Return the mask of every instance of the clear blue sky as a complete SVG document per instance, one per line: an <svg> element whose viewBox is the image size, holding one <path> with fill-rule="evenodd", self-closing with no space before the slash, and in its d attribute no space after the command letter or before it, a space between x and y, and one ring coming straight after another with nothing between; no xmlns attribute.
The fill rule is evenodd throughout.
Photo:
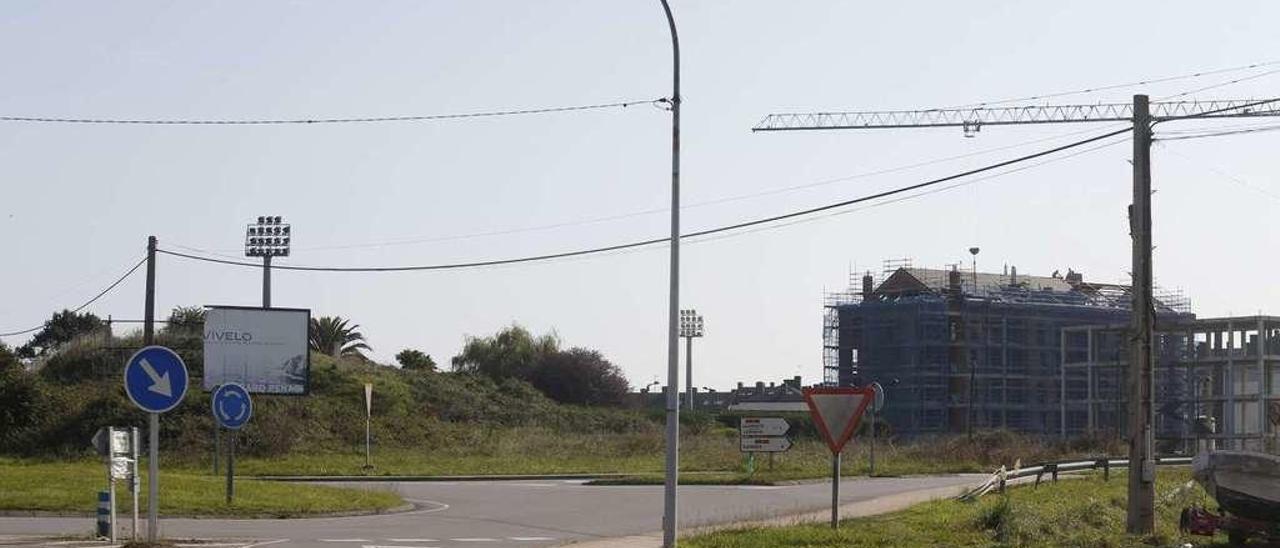
<svg viewBox="0 0 1280 548"><path fill-rule="evenodd" d="M402 245L332 249L339 246L484 233L662 209L668 201L669 116L642 105L622 110L483 120L330 126L246 127L83 126L0 123L0 234L6 246L0 276L0 332L27 327L88 298L142 256L149 233L167 247L186 246L239 256L245 222L264 213L284 215L295 226L295 254L284 263L312 265L423 264L552 252L664 235L668 222L663 212L545 230ZM187 118L231 118L435 114L657 98L669 94L670 51L659 2L546 1L540 2L8 2L0 16L1 115ZM752 134L749 130L766 112L922 108L1046 93L1270 61L1280 49L1280 3L1237 2L1228 14L1206 9L1204 2L774 2L674 1L684 49L686 201L697 204L1087 130L1086 126L989 128L971 140L952 130ZM682 301L705 315L708 335L695 346L696 384L724 388L736 382L820 376L822 294L845 286L851 269L879 268L883 258L912 257L922 267L968 260L967 247L980 246L979 268L998 270L1006 263L1038 275L1071 267L1093 280L1120 282L1128 270L1129 147L1122 145L919 199L686 247ZM659 249L532 265L432 273L366 274L276 273L274 304L354 319L382 362L409 346L446 362L470 335L487 335L512 322L605 352L638 387L665 373L666 251ZM1275 161L1280 132L1166 143L1155 148L1156 280L1188 291L1200 315L1280 313L1280 287L1273 282L1280 188ZM1033 151L1042 143L907 171L687 209L686 227L698 229L857 196ZM197 304L258 304L260 272L163 258L159 264L158 309ZM1134 91L1160 96L1232 79L1254 71L1059 99L1063 102L1128 101ZM102 316L141 318L144 279L138 275L89 309ZM1280 96L1280 74L1204 92L1204 98Z"/></svg>

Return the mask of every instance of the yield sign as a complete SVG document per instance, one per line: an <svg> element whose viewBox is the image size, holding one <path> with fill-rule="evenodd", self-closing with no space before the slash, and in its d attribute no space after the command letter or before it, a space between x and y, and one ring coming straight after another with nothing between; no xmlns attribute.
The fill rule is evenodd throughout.
<svg viewBox="0 0 1280 548"><path fill-rule="evenodd" d="M853 435L864 411L874 398L874 392L871 388L835 387L804 388L803 396L809 407L814 422L833 454L841 453L843 448Z"/></svg>

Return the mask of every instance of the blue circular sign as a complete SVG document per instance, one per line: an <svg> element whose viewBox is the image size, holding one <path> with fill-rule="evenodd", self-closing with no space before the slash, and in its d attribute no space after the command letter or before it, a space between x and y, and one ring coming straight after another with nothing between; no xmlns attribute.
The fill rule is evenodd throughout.
<svg viewBox="0 0 1280 548"><path fill-rule="evenodd" d="M136 406L145 411L153 413L164 413L177 406L183 399L187 391L189 378L185 363L173 350L162 346L148 346L135 353L126 364L124 378L126 393Z"/></svg>
<svg viewBox="0 0 1280 548"><path fill-rule="evenodd" d="M236 383L226 383L215 389L211 398L212 412L218 424L229 429L238 429L244 426L252 416L252 403L249 393L245 387Z"/></svg>

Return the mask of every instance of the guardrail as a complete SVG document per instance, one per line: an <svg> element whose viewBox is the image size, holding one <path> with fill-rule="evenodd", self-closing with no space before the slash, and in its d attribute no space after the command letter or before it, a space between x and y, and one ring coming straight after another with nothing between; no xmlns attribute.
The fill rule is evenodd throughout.
<svg viewBox="0 0 1280 548"><path fill-rule="evenodd" d="M984 483L960 495L959 500L973 500L994 490L1003 492L1010 480L1035 476L1035 487L1039 485L1045 475L1050 475L1052 480L1057 482L1059 473L1103 469L1104 481L1109 480L1110 468L1128 466L1128 459L1099 458L1046 463L1024 467L1017 463L1011 471L1003 466L992 474ZM1192 457L1164 457L1156 459L1156 465L1190 465Z"/></svg>

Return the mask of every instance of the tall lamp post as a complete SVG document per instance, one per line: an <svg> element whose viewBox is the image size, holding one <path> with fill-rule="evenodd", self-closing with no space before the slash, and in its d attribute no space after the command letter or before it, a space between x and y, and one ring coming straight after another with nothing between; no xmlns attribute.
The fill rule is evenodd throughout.
<svg viewBox="0 0 1280 548"><path fill-rule="evenodd" d="M677 515L678 451L679 438L678 357L677 316L679 306L679 254L680 232L679 216L680 206L679 178L680 166L680 116L682 101L680 93L679 44L677 30L668 0L660 0L668 23L672 47L672 95L667 101L672 114L671 163L671 221L668 326L668 391L666 399L666 444L663 519L663 547L670 548L676 547Z"/></svg>
<svg viewBox="0 0 1280 548"><path fill-rule="evenodd" d="M256 223L247 225L245 244L245 256L250 257L261 257L263 261L263 275L262 306L268 309L271 305L271 284L270 273L272 257L279 256L286 257L290 254L291 230L291 225L283 222L281 216L259 216Z"/></svg>
<svg viewBox="0 0 1280 548"><path fill-rule="evenodd" d="M974 404L976 387L976 375L977 359L968 354L966 357L970 362L970 367L968 403L968 419L966 423L967 436L971 440L973 436L973 423L975 419L975 408ZM973 295L975 302L978 296L978 280L976 264L976 258L980 250L980 247L971 247L967 250L972 254ZM974 346L969 344L967 350L969 354L974 350ZM966 324L966 340L971 340L968 336L969 330ZM985 339L985 333L983 335Z"/></svg>
<svg viewBox="0 0 1280 548"><path fill-rule="evenodd" d="M697 314L695 309L680 310L679 336L686 339L686 374L687 396L687 406L691 411L695 409L695 389L692 377L692 338L701 338L704 334L703 317Z"/></svg>

